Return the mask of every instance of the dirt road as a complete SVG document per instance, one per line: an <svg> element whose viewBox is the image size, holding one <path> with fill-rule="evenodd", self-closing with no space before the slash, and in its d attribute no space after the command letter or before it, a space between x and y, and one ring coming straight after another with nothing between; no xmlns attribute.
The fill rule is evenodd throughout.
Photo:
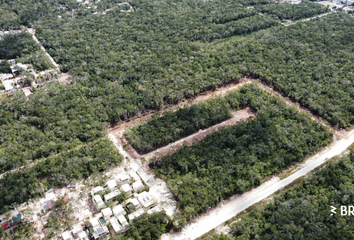
<svg viewBox="0 0 354 240"><path fill-rule="evenodd" d="M254 204L268 197L272 194L288 185L297 179L305 175L331 158L344 152L348 147L354 143L354 129L348 135L348 139L342 139L329 146L314 156L305 161L299 171L282 180L277 177L275 177L256 188L239 196L236 196L228 200L226 204L222 203L212 209L209 213L194 220L194 222L189 224L179 233L165 234L161 237L161 240L175 240L179 239L184 240L195 239L208 232Z"/></svg>

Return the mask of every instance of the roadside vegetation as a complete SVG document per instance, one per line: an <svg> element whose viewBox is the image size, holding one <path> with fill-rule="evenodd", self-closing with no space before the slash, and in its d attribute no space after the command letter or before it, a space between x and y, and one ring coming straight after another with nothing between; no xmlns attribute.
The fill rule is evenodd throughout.
<svg viewBox="0 0 354 240"><path fill-rule="evenodd" d="M133 127L125 131L127 139L134 148L140 153L147 153L158 148L190 135L202 129L204 129L219 123L232 117L232 114L226 101L219 98L217 98L189 106L179 109L176 111L168 111L163 113L163 116L154 116L146 122Z"/></svg>
<svg viewBox="0 0 354 240"><path fill-rule="evenodd" d="M354 203L353 191L354 177L353 171L354 167L354 152L352 148L349 155L334 159L321 168L316 170L307 177L300 180L292 186L280 191L274 195L270 201L257 204L250 209L247 213L243 213L236 216L229 222L238 221L231 224L231 233L226 236L214 234L209 234L201 239L273 239L275 235L279 239L297 238L306 239L352 239L354 236L353 230L354 220L352 216L341 216L340 210L340 206L352 206ZM331 215L331 206L335 206L337 214Z"/></svg>
<svg viewBox="0 0 354 240"><path fill-rule="evenodd" d="M287 105L283 101L264 92L254 85L243 86L240 90L231 93L225 97L234 106L243 108L248 107L258 113L255 118L210 134L203 141L194 143L192 147L184 146L175 152L156 160L151 166L156 174L167 181L178 203L179 208L187 219L191 219L223 200L235 194L240 194L251 188L258 186L268 176L279 173L283 169L303 159L331 141L332 135L325 127L312 121L310 117Z"/></svg>

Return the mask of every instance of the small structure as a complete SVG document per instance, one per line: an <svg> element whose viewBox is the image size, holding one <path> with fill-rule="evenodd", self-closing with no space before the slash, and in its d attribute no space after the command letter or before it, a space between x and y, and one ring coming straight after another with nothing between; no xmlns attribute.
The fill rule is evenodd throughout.
<svg viewBox="0 0 354 240"><path fill-rule="evenodd" d="M28 86L28 88L22 88L22 90L24 94L26 97L32 94L31 90Z"/></svg>
<svg viewBox="0 0 354 240"><path fill-rule="evenodd" d="M147 211L148 214L153 214L154 213L163 211L162 207L160 206L156 206L152 208Z"/></svg>
<svg viewBox="0 0 354 240"><path fill-rule="evenodd" d="M134 179L134 181L139 181L140 179L140 178L135 171L130 171L129 173L130 177Z"/></svg>
<svg viewBox="0 0 354 240"><path fill-rule="evenodd" d="M63 198L64 203L67 203L71 201L71 200L68 194Z"/></svg>
<svg viewBox="0 0 354 240"><path fill-rule="evenodd" d="M112 191L116 190L117 189L117 185L116 180L109 180L107 183L107 188Z"/></svg>
<svg viewBox="0 0 354 240"><path fill-rule="evenodd" d="M66 231L61 234L63 240L74 240L74 239L72 235L69 231Z"/></svg>
<svg viewBox="0 0 354 240"><path fill-rule="evenodd" d="M89 237L88 237L86 232L82 231L78 234L78 239L81 240L89 240Z"/></svg>
<svg viewBox="0 0 354 240"><path fill-rule="evenodd" d="M54 201L51 201L47 202L44 206L44 210L46 211L51 210L54 206Z"/></svg>
<svg viewBox="0 0 354 240"><path fill-rule="evenodd" d="M125 215L126 213L127 212L123 209L122 205L118 205L116 206L112 209L114 216L118 217L120 215Z"/></svg>
<svg viewBox="0 0 354 240"><path fill-rule="evenodd" d="M13 78L13 75L9 73L5 74L0 74L0 81L8 80Z"/></svg>
<svg viewBox="0 0 354 240"><path fill-rule="evenodd" d="M115 232L115 233L119 233L123 232L123 230L121 226L118 222L118 220L114 217L110 219L109 222L110 222L112 227Z"/></svg>
<svg viewBox="0 0 354 240"><path fill-rule="evenodd" d="M6 61L12 66L14 66L16 64L16 60L15 59L11 59ZM5 31L5 33L6 33L6 32Z"/></svg>
<svg viewBox="0 0 354 240"><path fill-rule="evenodd" d="M156 199L149 193L147 192L143 192L139 194L138 193L137 197L140 203L143 207L147 209L148 208L154 207L157 203Z"/></svg>
<svg viewBox="0 0 354 240"><path fill-rule="evenodd" d="M117 180L123 183L128 182L130 178L129 176L123 173L119 174L117 174L116 177Z"/></svg>
<svg viewBox="0 0 354 240"><path fill-rule="evenodd" d="M94 188L93 189L91 192L91 194L92 196L96 194L101 191L104 191L104 188L102 186L98 186Z"/></svg>
<svg viewBox="0 0 354 240"><path fill-rule="evenodd" d="M136 192L140 191L144 189L144 187L143 183L139 180L135 182L134 182L132 186L135 192Z"/></svg>
<svg viewBox="0 0 354 240"><path fill-rule="evenodd" d="M128 215L128 218L130 222L134 220L136 218L140 216L146 212L142 209L140 209L136 211L135 212Z"/></svg>
<svg viewBox="0 0 354 240"><path fill-rule="evenodd" d="M136 209L141 207L140 203L139 202L136 198L131 198L133 199L128 199L128 203L129 201Z"/></svg>
<svg viewBox="0 0 354 240"><path fill-rule="evenodd" d="M107 202L113 199L122 193L118 190L116 190L108 194L104 195L105 202Z"/></svg>
<svg viewBox="0 0 354 240"><path fill-rule="evenodd" d="M94 233L93 235L94 239L98 239L108 234L109 232L108 228L106 226L102 226L104 227L97 228Z"/></svg>
<svg viewBox="0 0 354 240"><path fill-rule="evenodd" d="M14 88L14 86L13 86L15 82L13 81L15 80L7 80L3 81L3 84L5 88L5 92L11 92Z"/></svg>
<svg viewBox="0 0 354 240"><path fill-rule="evenodd" d="M113 214L111 209L110 208L106 208L101 211L104 219L106 221L110 220L109 219Z"/></svg>
<svg viewBox="0 0 354 240"><path fill-rule="evenodd" d="M123 184L121 187L121 190L128 196L132 195L133 190L130 185L126 183L127 184Z"/></svg>
<svg viewBox="0 0 354 240"><path fill-rule="evenodd" d="M93 201L95 205L97 208L98 209L104 208L105 206L105 205L100 195L94 195L93 197Z"/></svg>
<svg viewBox="0 0 354 240"><path fill-rule="evenodd" d="M88 220L90 221L89 222L93 230L96 231L94 230L101 227L101 226L97 218L92 218Z"/></svg>
<svg viewBox="0 0 354 240"><path fill-rule="evenodd" d="M127 227L129 225L126 219L123 215L120 215L117 217L119 221L123 227Z"/></svg>
<svg viewBox="0 0 354 240"><path fill-rule="evenodd" d="M153 185L153 181L151 180L150 179L149 175L141 168L140 167L137 171L137 173L140 177L145 183L146 184L149 186Z"/></svg>

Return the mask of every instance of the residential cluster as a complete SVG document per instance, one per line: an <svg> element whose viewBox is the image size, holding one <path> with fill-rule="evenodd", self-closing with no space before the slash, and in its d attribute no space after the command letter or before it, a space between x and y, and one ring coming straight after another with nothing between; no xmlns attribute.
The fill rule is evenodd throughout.
<svg viewBox="0 0 354 240"><path fill-rule="evenodd" d="M113 178L106 182L105 186L98 186L93 188L90 193L94 207L96 211L91 218L89 218L85 225L83 222L76 226L70 231L64 231L61 236L63 240L86 239L85 237L89 236L94 239L98 239L111 233L122 233L127 230L134 219L145 213L149 214L164 211L164 208L159 204L158 200L149 190L149 186L151 182L149 177L144 170L141 168L136 171L132 170L123 173L115 174ZM79 229L83 230L86 226L85 235L82 232L79 237L78 230Z"/></svg>
<svg viewBox="0 0 354 240"><path fill-rule="evenodd" d="M10 68L12 73L0 74L0 78L1 84L0 92L4 92L10 96L12 91L21 89L26 96L30 95L33 91L33 88L45 87L44 80L49 81L54 81L57 73L55 70L49 70L41 72L38 74L34 71L31 65L24 64L20 63L16 63L16 59L3 60L5 59L0 59L0 63L6 61L10 64ZM29 73L31 75L25 75Z"/></svg>

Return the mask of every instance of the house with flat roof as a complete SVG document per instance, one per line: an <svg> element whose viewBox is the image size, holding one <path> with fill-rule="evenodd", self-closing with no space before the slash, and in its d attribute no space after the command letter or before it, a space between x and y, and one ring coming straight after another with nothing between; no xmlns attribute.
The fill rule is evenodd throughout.
<svg viewBox="0 0 354 240"><path fill-rule="evenodd" d="M132 199L128 199L127 202L131 203L136 209L141 207L140 203L139 202L136 198L130 198Z"/></svg>
<svg viewBox="0 0 354 240"><path fill-rule="evenodd" d="M120 173L122 174L117 174L116 177L117 180L123 183L128 182L130 179L130 177L124 173Z"/></svg>
<svg viewBox="0 0 354 240"><path fill-rule="evenodd" d="M100 192L100 191L104 191L104 188L102 186L98 186L94 188L93 189L91 192L91 194L92 196Z"/></svg>
<svg viewBox="0 0 354 240"><path fill-rule="evenodd" d="M145 213L145 212L142 208L128 215L128 218L130 222L134 220L136 218L140 216Z"/></svg>
<svg viewBox="0 0 354 240"><path fill-rule="evenodd" d="M63 240L74 240L74 239L72 235L69 231L66 231L61 234Z"/></svg>
<svg viewBox="0 0 354 240"><path fill-rule="evenodd" d="M105 205L100 195L94 195L92 199L93 199L93 203L94 203L97 209L100 209L105 207Z"/></svg>
<svg viewBox="0 0 354 240"><path fill-rule="evenodd" d="M94 233L93 236L95 240L100 238L110 233L109 232L109 231L107 227L106 226L102 226L104 227L97 228Z"/></svg>
<svg viewBox="0 0 354 240"><path fill-rule="evenodd" d="M94 230L101 227L101 224L100 224L98 219L96 218L93 218L89 219L89 222L93 230Z"/></svg>
<svg viewBox="0 0 354 240"><path fill-rule="evenodd" d="M152 208L147 211L148 214L152 214L158 212L162 212L163 211L162 207L158 205L159 206L156 206Z"/></svg>
<svg viewBox="0 0 354 240"><path fill-rule="evenodd" d="M123 205L118 205L114 207L113 207L112 211L114 215L114 216L118 217L120 215L125 215L126 213L126 212L122 206Z"/></svg>
<svg viewBox="0 0 354 240"><path fill-rule="evenodd" d="M135 182L132 184L132 186L133 188L135 192L136 192L140 191L144 189L144 187L143 183L139 180Z"/></svg>
<svg viewBox="0 0 354 240"><path fill-rule="evenodd" d="M131 170L129 173L129 176L135 180L133 181L139 181L140 179L140 178L135 171Z"/></svg>
<svg viewBox="0 0 354 240"><path fill-rule="evenodd" d="M126 219L123 215L119 215L117 218L123 227L127 227L129 225Z"/></svg>
<svg viewBox="0 0 354 240"><path fill-rule="evenodd" d="M111 208L107 207L109 208L106 208L101 210L103 217L105 221L108 221L109 219L113 214Z"/></svg>
<svg viewBox="0 0 354 240"><path fill-rule="evenodd" d="M112 217L109 221L112 227L116 234L117 233L121 233L123 232L123 228L122 227L119 223L117 219L114 217Z"/></svg>
<svg viewBox="0 0 354 240"><path fill-rule="evenodd" d="M126 183L127 184L123 184L121 187L122 192L123 192L128 196L132 195L133 190L130 185Z"/></svg>
<svg viewBox="0 0 354 240"><path fill-rule="evenodd" d="M139 194L138 193L137 198L138 200L143 207L147 209L150 208L151 208L157 205L157 201L156 198L152 196L149 192L143 192Z"/></svg>
<svg viewBox="0 0 354 240"><path fill-rule="evenodd" d="M117 189L117 185L116 180L109 180L107 183L107 188L112 191L116 190Z"/></svg>
<svg viewBox="0 0 354 240"><path fill-rule="evenodd" d="M114 191L109 193L105 195L104 196L105 202L107 202L114 199L119 195L122 193L118 190L116 190Z"/></svg>

